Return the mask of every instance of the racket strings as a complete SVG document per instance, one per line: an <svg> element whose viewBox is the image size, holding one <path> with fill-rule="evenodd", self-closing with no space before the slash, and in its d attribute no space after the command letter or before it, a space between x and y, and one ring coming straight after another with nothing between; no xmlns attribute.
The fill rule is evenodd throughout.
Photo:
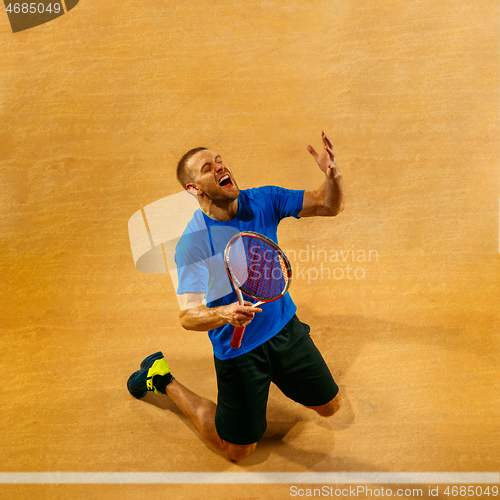
<svg viewBox="0 0 500 500"><path fill-rule="evenodd" d="M238 286L244 293L258 300L267 300L275 298L281 295L287 287L289 278L287 264L279 251L267 242L256 237L242 235L231 245L228 255L228 263L230 271Z"/></svg>

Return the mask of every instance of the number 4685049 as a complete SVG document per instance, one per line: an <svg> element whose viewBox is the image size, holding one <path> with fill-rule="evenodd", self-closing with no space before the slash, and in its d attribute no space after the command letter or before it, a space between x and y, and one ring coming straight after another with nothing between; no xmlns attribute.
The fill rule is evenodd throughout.
<svg viewBox="0 0 500 500"><path fill-rule="evenodd" d="M30 14L40 13L40 14L45 12L50 13L59 13L61 10L61 4L57 3L45 5L42 3L15 3L13 4L8 4L6 8L7 12L16 14L21 13L25 14L32 13Z"/></svg>
<svg viewBox="0 0 500 500"><path fill-rule="evenodd" d="M468 497L474 496L478 497L485 496L498 496L498 486L492 486L490 490L490 486L483 487L481 486L451 486L453 487L448 486L443 493L448 496L463 496L461 497L470 496Z"/></svg>

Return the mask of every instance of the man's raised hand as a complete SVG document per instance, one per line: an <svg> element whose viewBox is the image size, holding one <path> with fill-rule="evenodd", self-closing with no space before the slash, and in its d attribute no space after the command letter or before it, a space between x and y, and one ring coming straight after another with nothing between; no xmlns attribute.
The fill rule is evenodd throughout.
<svg viewBox="0 0 500 500"><path fill-rule="evenodd" d="M335 161L335 157L333 149L333 144L324 131L322 131L322 138L324 147L321 153L322 154L318 154L314 148L310 145L307 146L307 149L313 157L320 168L325 174L328 178L334 179L340 176L340 171L339 171Z"/></svg>

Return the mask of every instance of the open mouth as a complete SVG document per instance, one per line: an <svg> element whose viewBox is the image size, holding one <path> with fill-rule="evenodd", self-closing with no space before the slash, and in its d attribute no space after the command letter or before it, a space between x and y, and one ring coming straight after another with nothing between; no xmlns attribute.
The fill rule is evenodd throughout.
<svg viewBox="0 0 500 500"><path fill-rule="evenodd" d="M225 188L229 188L233 186L233 184L229 174L225 174L220 178L218 182L221 187Z"/></svg>

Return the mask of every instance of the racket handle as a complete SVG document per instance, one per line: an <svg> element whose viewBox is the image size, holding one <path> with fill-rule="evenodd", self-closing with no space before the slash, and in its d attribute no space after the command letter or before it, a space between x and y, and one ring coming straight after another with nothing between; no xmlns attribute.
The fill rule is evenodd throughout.
<svg viewBox="0 0 500 500"><path fill-rule="evenodd" d="M241 340L245 330L245 327L235 327L234 332L232 338L230 342L230 346L234 349L238 349L241 345Z"/></svg>

